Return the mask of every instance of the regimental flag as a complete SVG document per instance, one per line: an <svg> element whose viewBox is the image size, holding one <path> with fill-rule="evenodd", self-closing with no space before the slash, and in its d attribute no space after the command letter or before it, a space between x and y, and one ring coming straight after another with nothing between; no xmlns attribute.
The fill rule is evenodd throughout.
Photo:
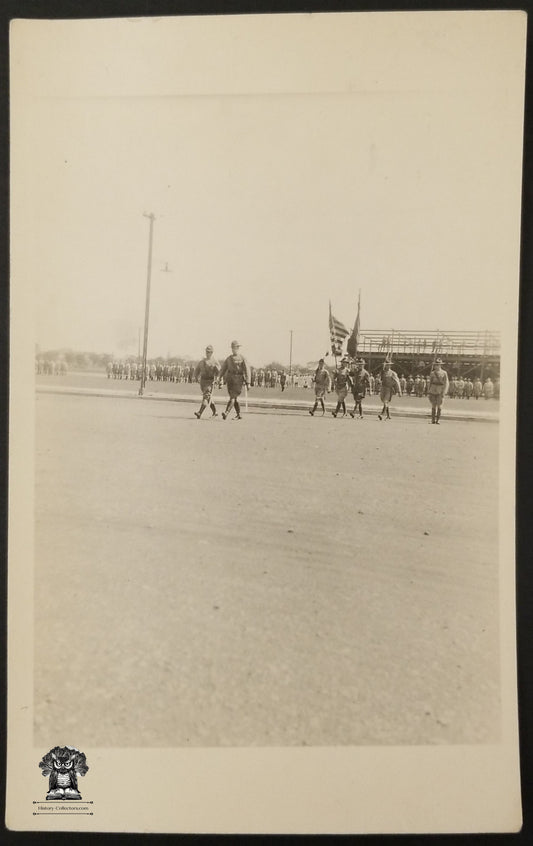
<svg viewBox="0 0 533 846"><path fill-rule="evenodd" d="M344 339L350 334L348 329L338 320L332 315L331 308L331 301L329 304L329 322L331 346L332 354L337 357L342 355L342 344Z"/></svg>
<svg viewBox="0 0 533 846"><path fill-rule="evenodd" d="M352 358L356 358L357 354L359 341L360 319L360 291L359 293L357 314L356 318L352 333L347 343L347 352Z"/></svg>

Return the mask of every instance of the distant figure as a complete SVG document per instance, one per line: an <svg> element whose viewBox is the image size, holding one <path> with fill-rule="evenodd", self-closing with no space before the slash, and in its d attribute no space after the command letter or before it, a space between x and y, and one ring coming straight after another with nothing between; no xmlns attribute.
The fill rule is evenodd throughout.
<svg viewBox="0 0 533 846"><path fill-rule="evenodd" d="M197 381L199 380L202 393L202 401L199 410L194 412L198 420L207 406L209 405L212 412L212 416L217 416L216 407L212 399L213 386L217 379L221 370L219 363L213 356L213 347L209 344L205 350L205 356L198 364L195 369L194 375Z"/></svg>
<svg viewBox="0 0 533 846"><path fill-rule="evenodd" d="M439 424L441 415L441 410L444 397L449 387L449 381L447 373L442 367L442 363L441 359L437 359L430 374L429 381L428 397L431 404L431 424Z"/></svg>
<svg viewBox="0 0 533 846"><path fill-rule="evenodd" d="M283 370L280 375L280 381L281 391L284 392L286 386L287 380L287 374Z"/></svg>
<svg viewBox="0 0 533 846"><path fill-rule="evenodd" d="M482 383L480 378L476 377L473 387L473 395L476 400L481 396L483 389Z"/></svg>
<svg viewBox="0 0 533 846"><path fill-rule="evenodd" d="M331 389L331 378L328 370L325 368L324 359L320 359L314 375L315 395L315 401L313 407L308 413L313 416L318 406L319 402L322 409L322 415L325 415L325 409L324 398Z"/></svg>
<svg viewBox="0 0 533 846"><path fill-rule="evenodd" d="M221 414L224 421L231 410L235 406L236 415L235 419L242 419L240 413L240 407L238 399L242 391L243 385L247 388L249 384L250 378L249 368L248 364L239 351L240 345L237 341L233 341L231 345L232 353L223 363L219 376L220 381L225 379L229 396L229 399L225 411Z"/></svg>
<svg viewBox="0 0 533 846"><path fill-rule="evenodd" d="M384 415L387 420L391 420L389 405L392 400L393 395L397 393L401 396L401 386L396 372L391 369L392 362L387 360L383 363L383 369L381 377L381 381L380 398L383 404L383 407L377 418L381 421Z"/></svg>
<svg viewBox="0 0 533 846"><path fill-rule="evenodd" d="M488 377L483 386L483 394L486 400L490 399L494 397L494 385L490 377Z"/></svg>
<svg viewBox="0 0 533 846"><path fill-rule="evenodd" d="M473 384L472 379L468 378L465 380L464 395L469 401L473 393Z"/></svg>

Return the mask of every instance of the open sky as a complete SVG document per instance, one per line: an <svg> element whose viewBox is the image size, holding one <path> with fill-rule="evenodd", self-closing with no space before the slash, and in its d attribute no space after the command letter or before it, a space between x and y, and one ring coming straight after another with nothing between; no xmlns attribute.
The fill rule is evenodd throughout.
<svg viewBox="0 0 533 846"><path fill-rule="evenodd" d="M338 319L352 327L361 289L361 329L499 329L517 316L523 77L520 15L450 12L151 19L91 21L16 21L12 29L13 285L29 286L35 339L42 349L62 347L121 355L136 353L144 319L149 223L143 212L155 213L148 357L172 354L199 357L208 342L222 358L234 337L256 366L273 359L288 363L290 329L293 333L293 363L314 360L328 350L328 299Z"/></svg>

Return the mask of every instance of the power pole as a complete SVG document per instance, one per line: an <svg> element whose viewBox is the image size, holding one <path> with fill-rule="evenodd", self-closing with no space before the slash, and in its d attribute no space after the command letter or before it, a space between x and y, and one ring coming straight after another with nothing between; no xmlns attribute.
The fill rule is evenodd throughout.
<svg viewBox="0 0 533 846"><path fill-rule="evenodd" d="M290 351L289 372L289 376L293 375L292 374L292 345L293 335L293 331L291 328L290 333Z"/></svg>
<svg viewBox="0 0 533 846"><path fill-rule="evenodd" d="M139 390L139 396L143 396L146 381L147 351L149 316L152 257L153 227L156 216L152 213L148 214L144 213L142 214L150 220L147 277L145 313L144 332L143 354L141 378L141 382Z"/></svg>

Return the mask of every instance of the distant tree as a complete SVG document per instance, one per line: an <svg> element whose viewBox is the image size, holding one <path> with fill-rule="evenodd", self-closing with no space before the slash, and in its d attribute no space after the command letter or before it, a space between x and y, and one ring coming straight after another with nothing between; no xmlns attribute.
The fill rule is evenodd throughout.
<svg viewBox="0 0 533 846"><path fill-rule="evenodd" d="M268 370L275 370L277 371L288 370L288 366L287 366L275 361L265 364L263 369Z"/></svg>

